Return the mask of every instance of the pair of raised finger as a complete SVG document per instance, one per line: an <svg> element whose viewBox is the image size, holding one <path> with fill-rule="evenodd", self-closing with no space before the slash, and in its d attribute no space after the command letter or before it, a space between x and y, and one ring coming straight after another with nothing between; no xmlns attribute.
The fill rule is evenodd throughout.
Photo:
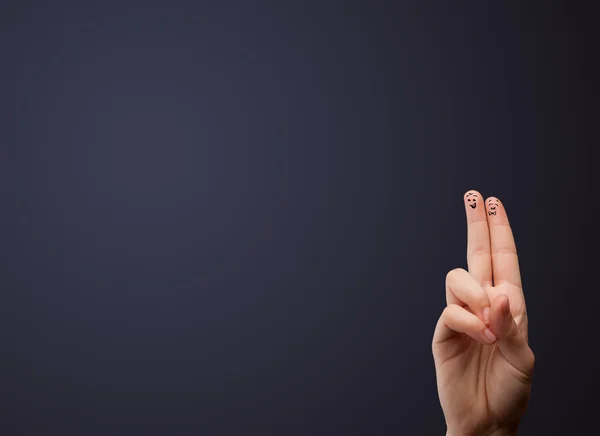
<svg viewBox="0 0 600 436"><path fill-rule="evenodd" d="M467 259L469 271L482 286L488 286L509 283L521 288L521 281L516 246L506 211L498 198L492 196L483 202L481 194L477 191L471 190L465 194L464 199L468 229Z"/></svg>

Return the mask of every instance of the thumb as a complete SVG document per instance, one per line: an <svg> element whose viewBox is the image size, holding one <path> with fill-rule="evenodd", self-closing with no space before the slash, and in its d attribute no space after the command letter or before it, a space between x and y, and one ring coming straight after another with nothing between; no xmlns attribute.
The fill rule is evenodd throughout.
<svg viewBox="0 0 600 436"><path fill-rule="evenodd" d="M511 313L508 295L500 294L492 301L490 311L490 329L495 333L498 338L497 344L500 352L510 364L520 371L529 376L533 373L534 356L523 335L520 331Z"/></svg>

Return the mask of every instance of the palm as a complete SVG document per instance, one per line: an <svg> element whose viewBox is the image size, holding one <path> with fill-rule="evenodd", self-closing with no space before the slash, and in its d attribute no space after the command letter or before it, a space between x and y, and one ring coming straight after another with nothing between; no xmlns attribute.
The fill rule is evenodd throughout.
<svg viewBox="0 0 600 436"><path fill-rule="evenodd" d="M450 318L454 312L464 318L466 328L452 326L453 321L444 322L444 314L440 319L434 337L433 346L440 399L448 424L465 433L490 430L501 427L503 423L517 424L527 404L529 396L531 371L533 366L533 354L525 356L520 348L515 356L517 338L526 345L527 337L527 317L514 241L503 209L488 219L483 208L478 210L467 207L467 219L469 227L468 260L469 272L455 270L448 275L447 300L453 311L447 311ZM514 339L501 339L490 344L478 329L486 329L481 311L491 305L491 329L503 330L500 319L501 303L491 304L500 301L508 297L510 312L516 324Z"/></svg>

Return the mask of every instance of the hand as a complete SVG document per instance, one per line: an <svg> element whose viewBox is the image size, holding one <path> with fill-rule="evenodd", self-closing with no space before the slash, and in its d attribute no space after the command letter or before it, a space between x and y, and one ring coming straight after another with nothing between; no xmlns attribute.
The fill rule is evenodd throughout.
<svg viewBox="0 0 600 436"><path fill-rule="evenodd" d="M446 421L449 436L515 435L521 418L528 404L535 357L528 345L527 315L515 244L506 212L501 202L494 197L484 200L478 191L468 191L464 198L468 229L467 259L468 271L456 269L449 272L446 279L446 295L447 305L438 321L433 338L432 347L435 363L439 397Z"/></svg>

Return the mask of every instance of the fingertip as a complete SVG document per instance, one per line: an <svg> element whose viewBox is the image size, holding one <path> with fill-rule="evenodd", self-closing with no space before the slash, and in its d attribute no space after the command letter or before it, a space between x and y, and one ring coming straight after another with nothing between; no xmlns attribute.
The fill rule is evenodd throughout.
<svg viewBox="0 0 600 436"><path fill-rule="evenodd" d="M493 343L497 340L497 336L488 328L486 328L484 332L485 337L487 340L489 344Z"/></svg>
<svg viewBox="0 0 600 436"><path fill-rule="evenodd" d="M483 199L481 195L478 191L474 190L470 190L466 192L465 193L463 197L465 204L466 208L477 209L477 205L481 203Z"/></svg>
<svg viewBox="0 0 600 436"><path fill-rule="evenodd" d="M502 313L506 316L510 314L510 301L507 295L503 295L503 298L501 307Z"/></svg>
<svg viewBox="0 0 600 436"><path fill-rule="evenodd" d="M503 304L505 300L509 298L508 297L507 294L501 293L499 294L497 294L492 301L493 304L499 307L502 302Z"/></svg>
<svg viewBox="0 0 600 436"><path fill-rule="evenodd" d="M510 302L509 297L505 294L500 294L495 298L494 303L498 309L498 310L502 315L506 315L510 313Z"/></svg>
<svg viewBox="0 0 600 436"><path fill-rule="evenodd" d="M464 195L465 198L470 197L476 195L480 198L481 198L481 194L476 190L473 189L466 191Z"/></svg>

